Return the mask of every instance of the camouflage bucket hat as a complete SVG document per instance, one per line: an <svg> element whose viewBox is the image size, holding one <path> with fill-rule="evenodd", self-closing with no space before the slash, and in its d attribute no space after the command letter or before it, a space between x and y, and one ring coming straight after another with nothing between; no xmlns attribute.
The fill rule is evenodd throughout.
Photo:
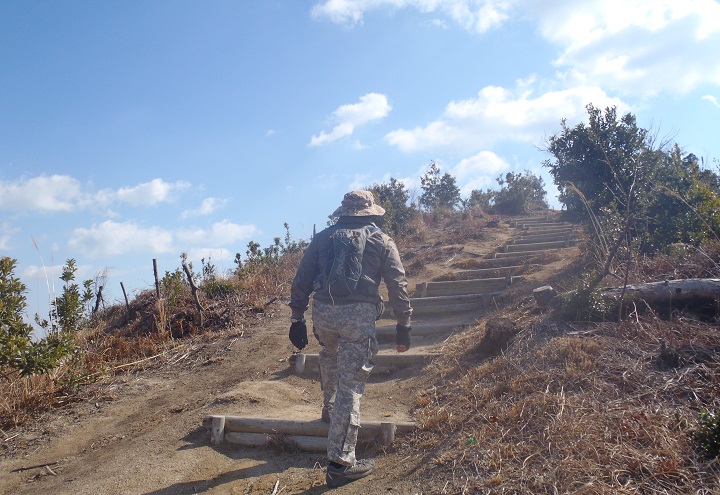
<svg viewBox="0 0 720 495"><path fill-rule="evenodd" d="M345 216L381 216L385 214L385 209L374 203L374 197L372 192L364 190L355 190L345 194L341 206L334 211L332 216L336 217Z"/></svg>

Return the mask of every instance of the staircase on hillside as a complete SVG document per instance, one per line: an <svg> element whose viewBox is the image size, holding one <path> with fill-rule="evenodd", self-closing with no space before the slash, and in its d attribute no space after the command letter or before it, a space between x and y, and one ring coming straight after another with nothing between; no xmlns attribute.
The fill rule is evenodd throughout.
<svg viewBox="0 0 720 495"><path fill-rule="evenodd" d="M547 254L572 247L578 242L579 229L575 226L557 221L551 216L514 219L508 225L516 231L510 241L495 252L477 258L474 269L456 269L452 281L430 281L417 284L411 303L413 310L413 347L406 353L396 353L394 346L395 322L389 309L378 323L376 330L381 349L374 359L376 370L393 370L410 367L422 367L438 355L437 344L453 333L475 323L476 311L491 304L495 298L524 278L516 275L531 266L547 263ZM298 421L213 415L203 418L203 425L210 428L211 444L228 442L240 445L261 447L277 442L278 435L305 451L325 451L327 444L328 425L318 419L310 421ZM411 422L368 422L361 423L359 442L374 442L384 445L392 443L396 435L412 431L416 425ZM293 371L299 375L318 374L318 354L296 354Z"/></svg>

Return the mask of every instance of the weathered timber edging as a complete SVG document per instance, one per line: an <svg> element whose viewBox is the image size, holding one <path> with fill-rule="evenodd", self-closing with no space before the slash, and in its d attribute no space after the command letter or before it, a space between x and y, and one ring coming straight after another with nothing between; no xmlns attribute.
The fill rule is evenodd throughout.
<svg viewBox="0 0 720 495"><path fill-rule="evenodd" d="M536 229L557 228L568 228L568 227L572 228L571 224L556 222L530 222L528 223L519 224L516 228L524 229L528 229L532 228Z"/></svg>
<svg viewBox="0 0 720 495"><path fill-rule="evenodd" d="M415 321L412 324L412 336L431 336L446 333L451 331L464 329L469 323L448 322L430 323L422 323ZM395 323L393 321L392 325L380 325L376 326L376 335L378 339L383 339L394 338L396 333Z"/></svg>
<svg viewBox="0 0 720 495"><path fill-rule="evenodd" d="M494 253L495 259L505 259L510 258L509 262L516 262L516 259L521 258L529 258L540 255L544 254L548 251L524 251L522 252L512 252L508 253L502 252L498 252Z"/></svg>
<svg viewBox="0 0 720 495"><path fill-rule="evenodd" d="M498 292L489 292L481 294L468 294L444 296L435 296L420 298L411 298L410 301L413 308L413 315L420 316L473 311L488 305L492 302L492 297L498 295Z"/></svg>
<svg viewBox="0 0 720 495"><path fill-rule="evenodd" d="M204 417L202 422L203 426L210 428L211 443L216 446L224 441L242 445L260 447L280 442L293 443L303 450L320 451L327 449L327 438L329 425L319 420L306 421L211 415ZM366 421L361 423L358 433L359 439L363 441L379 440L381 445L387 445L393 442L396 434L410 433L418 426L413 422L380 422Z"/></svg>
<svg viewBox="0 0 720 495"><path fill-rule="evenodd" d="M523 224L540 223L545 223L554 221L553 217L549 215L542 215L544 216L530 217L520 218L509 221L508 224L512 227L516 227Z"/></svg>
<svg viewBox="0 0 720 495"><path fill-rule="evenodd" d="M566 226L548 227L539 227L531 226L524 229L523 230L522 236L532 235L545 234L573 233L575 232L575 228L571 226L565 227Z"/></svg>
<svg viewBox="0 0 720 495"><path fill-rule="evenodd" d="M459 280L465 280L480 279L488 277L489 278L494 278L511 275L528 267L536 267L541 265L513 265L494 268L481 268L457 271L453 275Z"/></svg>
<svg viewBox="0 0 720 495"><path fill-rule="evenodd" d="M621 295L627 300L645 301L651 304L667 304L672 302L717 301L720 297L720 279L708 279L683 279L635 284L624 287L604 288L600 290L600 295L605 298L618 300Z"/></svg>
<svg viewBox="0 0 720 495"><path fill-rule="evenodd" d="M529 244L508 244L503 247L505 252L517 252L540 251L567 248L573 246L576 242L569 240L562 240L564 241L542 242L537 242Z"/></svg>
<svg viewBox="0 0 720 495"><path fill-rule="evenodd" d="M426 282L416 284L416 295L423 298L435 296L448 296L459 295L480 294L505 290L512 282L512 276L507 277L489 278L469 280Z"/></svg>
<svg viewBox="0 0 720 495"><path fill-rule="evenodd" d="M546 234L523 235L513 238L508 241L508 244L530 244L538 242L547 242L571 240L575 240L574 232L560 232L562 233Z"/></svg>
<svg viewBox="0 0 720 495"><path fill-rule="evenodd" d="M429 363L433 358L438 356L438 354L422 353L398 353L394 351L390 354L376 354L372 360L374 365L380 368L405 368L413 366L419 366ZM300 375L309 370L313 372L317 371L319 364L319 354L308 354L300 353L295 355L295 372Z"/></svg>

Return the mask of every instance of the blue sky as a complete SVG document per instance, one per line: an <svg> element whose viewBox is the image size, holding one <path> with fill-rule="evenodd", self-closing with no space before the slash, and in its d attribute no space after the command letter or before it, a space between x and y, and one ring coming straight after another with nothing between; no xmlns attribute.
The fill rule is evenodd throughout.
<svg viewBox="0 0 720 495"><path fill-rule="evenodd" d="M121 300L120 281L133 293L153 287L152 260L157 259L161 273L178 268L183 251L199 266L200 257L210 258L219 269L232 270L235 253L244 253L251 239L268 246L288 222L294 238L309 238L315 225L322 228L346 191L397 178L419 194L419 179L433 160L455 177L463 193L494 186L497 175L527 169L544 176L552 203L556 190L540 163L550 157L541 150L545 139L559 131L561 118L572 125L586 119L586 104L635 113L639 124L704 159L715 170L720 153L720 3L713 0L550 0L326 0L322 1L118 0L5 0L0 3L0 254L18 259L17 273L28 286L28 313L46 312L48 296L42 262L57 279L65 259L77 259L79 280L107 273L106 298L110 303Z"/></svg>

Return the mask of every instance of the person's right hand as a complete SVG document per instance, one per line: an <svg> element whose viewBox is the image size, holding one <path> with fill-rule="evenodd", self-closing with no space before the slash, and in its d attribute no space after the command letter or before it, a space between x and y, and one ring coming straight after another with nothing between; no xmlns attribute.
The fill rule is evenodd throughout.
<svg viewBox="0 0 720 495"><path fill-rule="evenodd" d="M305 348L308 343L306 322L304 320L292 322L289 332L289 338L292 344L296 347L301 350Z"/></svg>
<svg viewBox="0 0 720 495"><path fill-rule="evenodd" d="M411 335L410 337L411 328L410 326L402 325L398 323L396 326L396 348L397 352L403 352L407 351L410 347L411 341Z"/></svg>

